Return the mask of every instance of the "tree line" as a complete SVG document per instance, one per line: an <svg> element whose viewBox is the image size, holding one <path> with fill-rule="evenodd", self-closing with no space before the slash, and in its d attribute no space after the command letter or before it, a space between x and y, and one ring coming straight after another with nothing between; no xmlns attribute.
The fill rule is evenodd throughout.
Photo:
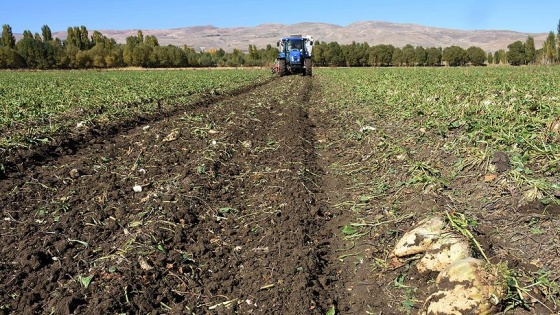
<svg viewBox="0 0 560 315"><path fill-rule="evenodd" d="M67 39L53 38L51 30L47 25L43 26L41 34L24 31L22 38L16 42L15 37L9 25L3 25L0 41L0 68L15 69L23 68L36 69L63 69L132 67L214 67L261 66L269 64L277 55L277 49L270 44L264 49L257 49L254 45L250 45L247 54L235 48L232 52L226 52L222 49L215 49L208 51L199 51L187 46L179 47L171 45L160 46L158 40L155 36L144 36L143 31L138 31L137 35L126 37L126 44L119 44L113 39L107 37L95 30L91 36L85 26L67 28Z"/></svg>
<svg viewBox="0 0 560 315"><path fill-rule="evenodd" d="M229 53L221 49L213 49L206 51L199 51L187 46L180 47L171 45L161 46L155 36L145 36L141 30L136 35L127 37L125 44L120 44L96 30L91 35L85 26L67 28L67 39L54 38L50 29L46 24L41 29L41 33L33 33L27 30L23 32L23 37L17 42L10 26L5 23L0 39L0 68L7 69L62 69L134 67L218 67L267 66L273 63L278 53L277 48L270 45L260 49L250 44L246 52L236 49ZM552 64L560 62L560 20L555 34L551 31L541 49L536 50L534 40L530 35L524 42L517 41L508 45L507 50L503 49L492 53L475 46L465 49L458 46L442 47L427 47L407 45L402 48L384 44L371 46L367 43L353 43L346 45L316 41L313 50L313 62L319 66L342 66L355 67L378 66L456 66L496 64L524 65L537 64Z"/></svg>

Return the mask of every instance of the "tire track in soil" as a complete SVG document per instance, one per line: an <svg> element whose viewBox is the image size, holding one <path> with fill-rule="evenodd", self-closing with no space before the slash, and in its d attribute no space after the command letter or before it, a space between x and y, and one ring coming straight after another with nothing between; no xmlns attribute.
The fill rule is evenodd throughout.
<svg viewBox="0 0 560 315"><path fill-rule="evenodd" d="M373 221L383 218L382 211L390 203L385 200L375 200L367 203L373 217L365 217L363 213L353 209L352 204L357 205L359 200L366 192L360 193L360 187L367 191L374 187L381 173L374 168L361 171L367 175L354 171L363 167L368 168L367 160L374 154L380 154L379 161L390 164L381 157L383 152L351 137L356 127L355 123L359 118L351 107L345 108L343 102L338 106L333 106L333 101L326 98L340 98L336 93L325 88L321 76L316 76L313 82L313 95L310 99L308 112L311 120L315 122L317 163L321 171L321 202L325 217L329 218L322 227L329 250L325 254L324 259L329 262L322 272L327 278L327 289L338 314L409 314L414 313L401 307L401 291L392 284L400 274L391 270L378 268L374 259L378 256L383 257L395 242L395 231L402 230L398 224L388 223L378 229L371 229L359 238L346 239L342 232L342 228L354 222ZM416 205L429 208L432 204L426 205L416 201L410 201ZM345 166L349 167L350 171L345 170Z"/></svg>
<svg viewBox="0 0 560 315"><path fill-rule="evenodd" d="M314 138L313 125L310 121L305 108L312 92L311 80L294 77L281 79L282 88L275 87L276 91L267 103L258 103L255 113L257 123L248 128L237 128L234 132L234 139L250 139L258 143L242 143L254 151L260 151L259 156L243 156L241 163L251 163L253 179L243 189L258 191L255 195L245 194L244 203L259 207L263 213L256 215L252 222L268 222L264 236L254 238L258 247L251 249L250 269L271 270L270 274L262 284L274 285L274 291L254 293L256 300L267 301L262 313L281 314L324 314L330 302L325 287L327 280L323 274L325 249L324 236L320 227L324 219L317 197L321 192L314 148ZM240 282L239 287L248 287L250 283ZM258 142L267 146L260 150ZM249 313L248 309L240 309L241 313ZM250 187L256 185L256 190Z"/></svg>
<svg viewBox="0 0 560 315"><path fill-rule="evenodd" d="M119 133L92 139L71 154L56 156L41 165L10 174L0 182L2 217L0 224L0 314L78 313L83 314L113 313L180 314L324 314L333 301L329 287L334 276L326 258L329 254L329 230L323 228L330 218L324 211L321 177L314 148L314 126L307 114L306 103L314 96L312 78L285 77L232 98L207 106L189 109L166 118ZM134 185L142 186L142 192L133 192Z"/></svg>
<svg viewBox="0 0 560 315"><path fill-rule="evenodd" d="M385 211L395 203L394 196L377 196L372 200L363 201L361 196L370 196L380 182L384 180L383 176L387 169L397 165L393 161L384 157L384 151L377 148L377 141L368 142L356 137L357 122L363 117L359 111L368 112L367 105L362 108L339 101L328 100L328 96L338 100L340 96L326 88L328 84L318 75L313 82L314 95L318 98L311 97L308 112L311 120L316 122L316 151L318 167L323 170L321 178L321 203L325 209L324 216L330 218L322 228L326 231L329 250L323 258L330 262L323 272L328 278L327 287L338 314L413 314L419 310L417 304L407 308L403 301L409 299L418 302L428 296L420 296L413 285L424 288L431 283L425 276L414 275L414 283L409 287L399 286L398 280L409 270L399 270L383 267L383 260L394 245L397 237L403 233L412 219L393 222ZM444 201L430 198L422 198L420 192L408 191L398 205L420 214L428 212L436 206L443 206ZM363 223L379 222L377 227L357 232L358 238L346 237L342 232L342 228L352 223ZM377 127L386 126L391 130L393 122L381 119L367 122Z"/></svg>

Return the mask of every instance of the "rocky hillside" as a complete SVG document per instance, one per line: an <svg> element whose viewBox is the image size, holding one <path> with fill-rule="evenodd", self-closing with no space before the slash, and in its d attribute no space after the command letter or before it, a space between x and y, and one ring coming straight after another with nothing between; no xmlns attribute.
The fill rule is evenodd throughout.
<svg viewBox="0 0 560 315"><path fill-rule="evenodd" d="M253 27L220 28L212 26L201 26L159 30L143 30L144 35L154 35L158 38L161 45L171 44L179 46L186 45L197 48L203 47L206 49L221 48L229 52L235 48L245 51L249 45L255 45L259 48L264 48L268 44L275 44L278 38L293 34L313 35L317 40L329 42L334 41L343 44L348 44L353 41L360 42L366 42L371 45L382 44L391 44L397 47L401 47L407 44L426 47L445 47L456 45L466 48L473 46L480 47L487 51L495 51L501 49L507 49L507 45L518 40L524 41L528 35L534 36L537 49L541 47L548 33L530 34L504 30L461 30L430 27L412 24L404 24L375 21L364 21L344 26L322 23L301 23L289 25L279 24L263 24ZM105 35L114 38L119 42L125 43L126 36L136 35L137 30L99 30ZM64 39L67 32L57 32L53 35Z"/></svg>

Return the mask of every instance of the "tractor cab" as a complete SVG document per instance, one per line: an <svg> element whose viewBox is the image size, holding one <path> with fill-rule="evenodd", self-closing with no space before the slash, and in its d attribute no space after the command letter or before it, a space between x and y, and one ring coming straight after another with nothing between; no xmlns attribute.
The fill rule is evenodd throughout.
<svg viewBox="0 0 560 315"><path fill-rule="evenodd" d="M313 43L313 37L309 36L304 37L300 35L291 35L290 37L282 38L276 43L279 50L279 53L275 67L273 68L273 72L276 72L282 76L288 73L303 73L307 75L311 75L312 66L311 63L311 55Z"/></svg>
<svg viewBox="0 0 560 315"><path fill-rule="evenodd" d="M303 46L303 40L301 39L288 39L287 42L288 50L291 51L296 50L302 52Z"/></svg>
<svg viewBox="0 0 560 315"><path fill-rule="evenodd" d="M279 48L280 52L279 57L284 58L287 56L297 55L300 56L302 55L309 58L311 57L311 49L307 48L306 45L306 39L302 38L294 38L290 37L288 38L283 38L276 44ZM310 47L313 43L309 43L308 47Z"/></svg>

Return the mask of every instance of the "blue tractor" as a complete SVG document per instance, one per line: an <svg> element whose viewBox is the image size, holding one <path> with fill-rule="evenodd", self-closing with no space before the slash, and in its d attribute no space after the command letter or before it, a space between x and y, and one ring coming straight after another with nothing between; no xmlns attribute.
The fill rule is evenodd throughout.
<svg viewBox="0 0 560 315"><path fill-rule="evenodd" d="M313 37L308 35L304 37L301 35L291 35L290 37L284 38L277 42L277 46L279 50L279 54L276 60L275 66L272 68L272 72L282 76L289 74L301 73L308 76L312 76L312 61L311 59L313 43Z"/></svg>

